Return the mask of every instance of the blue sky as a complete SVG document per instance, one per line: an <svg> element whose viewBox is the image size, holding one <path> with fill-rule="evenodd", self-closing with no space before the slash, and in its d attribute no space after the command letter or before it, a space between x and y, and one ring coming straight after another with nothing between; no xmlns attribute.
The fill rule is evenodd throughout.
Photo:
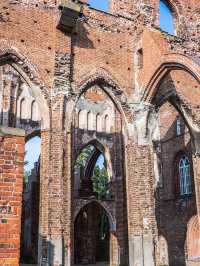
<svg viewBox="0 0 200 266"><path fill-rule="evenodd" d="M95 8L98 9L105 11L108 11L109 7L109 0L89 0L89 2L90 6Z"/></svg>
<svg viewBox="0 0 200 266"><path fill-rule="evenodd" d="M160 1L160 28L165 31L168 32L168 33L173 35L174 33L173 17L171 12L167 5L162 1Z"/></svg>
<svg viewBox="0 0 200 266"><path fill-rule="evenodd" d="M160 1L160 28L168 33L173 35L174 33L174 29L172 13L171 12L167 5L166 5L164 1ZM89 0L89 2L90 6L100 10L107 11L108 11L109 7L109 0Z"/></svg>
<svg viewBox="0 0 200 266"><path fill-rule="evenodd" d="M25 157L25 161L26 161L29 163L24 167L25 171L29 171L34 168L34 163L38 161L40 155L41 149L41 139L38 137L33 137L35 138L31 138L27 143L26 141L25 150L26 152Z"/></svg>
<svg viewBox="0 0 200 266"><path fill-rule="evenodd" d="M101 154L97 160L96 165L98 165L100 168L101 170L104 166L104 162L105 160L103 155Z"/></svg>

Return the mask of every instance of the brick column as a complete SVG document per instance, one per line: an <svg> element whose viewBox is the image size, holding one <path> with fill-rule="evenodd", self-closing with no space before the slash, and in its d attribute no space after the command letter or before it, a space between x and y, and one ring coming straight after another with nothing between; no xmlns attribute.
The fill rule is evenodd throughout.
<svg viewBox="0 0 200 266"><path fill-rule="evenodd" d="M127 176L127 199L128 221L129 254L129 265L132 266L138 265L143 266L155 266L154 241L157 232L156 225L155 208L154 187L154 166L153 151L150 138L149 129L147 131L149 114L151 106L147 106L135 106L134 105L133 110L134 122L133 120L134 127L129 127L129 138L126 146Z"/></svg>
<svg viewBox="0 0 200 266"><path fill-rule="evenodd" d="M197 211L199 218L199 224L200 222L200 156L199 154L195 154L194 156L193 154L193 163L194 179L195 187L196 199Z"/></svg>
<svg viewBox="0 0 200 266"><path fill-rule="evenodd" d="M0 265L15 266L19 266L20 250L20 243L21 221L22 198L23 182L24 152L24 131L17 129L0 127Z"/></svg>
<svg viewBox="0 0 200 266"><path fill-rule="evenodd" d="M41 148L40 169L40 205L39 226L38 247L38 265L47 265L48 263L48 249L52 246L50 245L49 232L49 189L50 167L50 146L51 132L47 130L45 131L41 131Z"/></svg>

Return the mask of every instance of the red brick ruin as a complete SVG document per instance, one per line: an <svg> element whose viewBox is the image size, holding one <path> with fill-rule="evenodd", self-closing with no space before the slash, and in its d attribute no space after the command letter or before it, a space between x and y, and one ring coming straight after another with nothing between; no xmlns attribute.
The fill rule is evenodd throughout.
<svg viewBox="0 0 200 266"><path fill-rule="evenodd" d="M90 6L87 0L0 0L0 13L0 266L15 266L32 264L43 266L71 266L75 265L124 266L200 266L200 44L200 0L161 0L171 12L174 26L174 33L170 34L163 30L160 23L160 0L110 0L108 13ZM41 140L41 149L38 161L34 165L25 183L25 145L35 137Z"/></svg>

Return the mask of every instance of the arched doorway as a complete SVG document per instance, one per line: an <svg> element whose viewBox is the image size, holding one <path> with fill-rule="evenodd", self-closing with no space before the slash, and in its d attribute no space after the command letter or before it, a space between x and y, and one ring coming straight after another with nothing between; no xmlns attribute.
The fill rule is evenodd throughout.
<svg viewBox="0 0 200 266"><path fill-rule="evenodd" d="M110 229L109 220L105 210L101 205L96 202L92 202L83 207L76 218L74 225L74 256L76 265L86 265L100 263L104 263L109 262L109 258L110 256L109 252L110 240Z"/></svg>

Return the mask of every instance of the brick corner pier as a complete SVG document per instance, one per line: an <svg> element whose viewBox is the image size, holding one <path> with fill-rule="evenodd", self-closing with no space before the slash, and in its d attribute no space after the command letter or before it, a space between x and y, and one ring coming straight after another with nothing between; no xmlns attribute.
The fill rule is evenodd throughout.
<svg viewBox="0 0 200 266"><path fill-rule="evenodd" d="M24 151L24 138L25 134L24 130L13 128L0 127L0 265L13 266L19 266L20 248L21 215L22 201L23 179Z"/></svg>

